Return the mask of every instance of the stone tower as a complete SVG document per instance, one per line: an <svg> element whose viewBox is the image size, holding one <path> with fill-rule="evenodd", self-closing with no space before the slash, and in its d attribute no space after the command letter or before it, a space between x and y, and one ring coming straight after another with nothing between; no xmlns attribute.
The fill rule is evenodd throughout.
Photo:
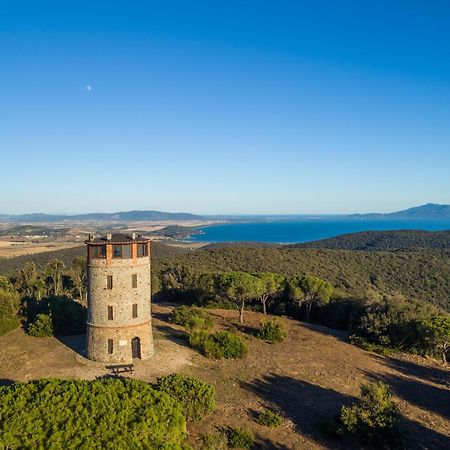
<svg viewBox="0 0 450 450"><path fill-rule="evenodd" d="M87 247L87 271L88 275L87 296L88 315L87 320L87 357L92 360L110 363L129 363L134 359L146 359L153 355L153 342L151 321L150 240L133 235L111 234L86 241Z"/></svg>

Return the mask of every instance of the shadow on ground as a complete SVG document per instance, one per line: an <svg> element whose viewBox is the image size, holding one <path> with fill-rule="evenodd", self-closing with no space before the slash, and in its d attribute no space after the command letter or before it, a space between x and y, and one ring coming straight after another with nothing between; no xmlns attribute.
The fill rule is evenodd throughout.
<svg viewBox="0 0 450 450"><path fill-rule="evenodd" d="M348 405L355 401L354 397L345 395L333 390L329 389L287 376L283 376L276 374L270 374L262 378L254 380L249 383L243 383L242 387L251 391L258 395L265 403L269 403L293 422L298 432L311 438L322 445L328 446L327 442L321 434L319 428L322 421L332 419L339 411L342 405ZM344 448L353 448L347 442ZM334 441L332 447L340 448Z"/></svg>
<svg viewBox="0 0 450 450"><path fill-rule="evenodd" d="M422 409L428 410L440 415L449 420L450 418L450 390L445 388L441 388L404 376L398 376L390 373L380 374L376 374L365 372L365 376L371 381L383 381L389 386L394 394L410 403L415 405Z"/></svg>
<svg viewBox="0 0 450 450"><path fill-rule="evenodd" d="M377 362L404 374L408 376L412 376L420 379L424 381L430 381L450 388L450 370L442 368L420 365L414 362L397 359L396 358L382 357L374 354L373 357Z"/></svg>
<svg viewBox="0 0 450 450"><path fill-rule="evenodd" d="M153 312L152 310L152 318L158 319L159 320L163 322L169 323L170 312Z"/></svg>
<svg viewBox="0 0 450 450"><path fill-rule="evenodd" d="M82 335L60 336L56 336L56 339L69 348L82 356L86 356L86 334L80 334Z"/></svg>
<svg viewBox="0 0 450 450"><path fill-rule="evenodd" d="M360 444L352 439L344 438L337 441L328 439L320 432L320 424L324 421L332 420L338 415L342 406L351 404L357 399L339 392L287 376L283 376L272 373L260 379L256 379L251 382L241 384L242 388L250 390L259 396L265 404L269 403L282 414L293 421L297 431L301 434L307 436L326 448L341 449L348 449L365 448ZM403 444L402 448L414 450L435 449L450 449L450 439L446 436L428 428L419 423L402 416L400 422L400 431L403 437ZM436 398L438 402L438 408L442 413L442 408L448 408L444 401ZM406 389L408 384L411 380L402 379ZM399 387L394 385L392 388L396 394ZM430 410L437 409L429 401ZM425 396L431 394L425 390L421 395ZM410 389L421 389L421 386L414 386ZM439 395L443 393L433 391L433 395ZM278 448L270 446L266 448Z"/></svg>
<svg viewBox="0 0 450 450"><path fill-rule="evenodd" d="M161 325L157 324L153 326L153 330L158 332L162 334L165 338L179 345L186 346L184 347L190 348L188 337L184 331L174 328L169 325Z"/></svg>
<svg viewBox="0 0 450 450"><path fill-rule="evenodd" d="M315 332L317 332L327 336L332 336L340 341L348 343L348 337L349 333L345 331L329 328L325 326L306 322L300 322L303 327Z"/></svg>

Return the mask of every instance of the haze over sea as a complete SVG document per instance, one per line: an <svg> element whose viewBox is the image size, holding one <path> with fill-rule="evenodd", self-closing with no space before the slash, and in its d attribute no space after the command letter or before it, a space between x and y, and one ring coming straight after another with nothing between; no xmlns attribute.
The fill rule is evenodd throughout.
<svg viewBox="0 0 450 450"><path fill-rule="evenodd" d="M267 220L237 222L201 227L197 228L204 233L193 235L189 238L190 241L201 242L255 242L278 243L302 243L332 237L343 234L366 231L409 230L420 230L433 231L450 229L450 219L383 219L323 218L296 218L288 219L280 217Z"/></svg>

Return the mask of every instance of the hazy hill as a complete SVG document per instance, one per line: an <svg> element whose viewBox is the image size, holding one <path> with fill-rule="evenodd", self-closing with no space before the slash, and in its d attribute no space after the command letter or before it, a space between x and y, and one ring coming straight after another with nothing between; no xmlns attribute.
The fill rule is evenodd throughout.
<svg viewBox="0 0 450 450"><path fill-rule="evenodd" d="M394 231L371 231L347 234L321 240L298 244L291 245L290 247L305 248L328 249L353 250L378 251L392 251L418 249L437 249L439 250L450 249L450 230L433 232L417 230L396 230Z"/></svg>
<svg viewBox="0 0 450 450"><path fill-rule="evenodd" d="M372 219L383 219L450 219L450 205L444 205L429 203L424 205L410 208L405 210L384 214L380 213L358 214L349 215L353 218Z"/></svg>
<svg viewBox="0 0 450 450"><path fill-rule="evenodd" d="M38 222L83 221L93 220L98 221L155 221L178 220L197 220L202 219L202 216L186 213L176 213L148 210L142 211L129 211L110 213L93 213L74 215L54 215L37 213L18 215L8 215L0 214L0 221Z"/></svg>

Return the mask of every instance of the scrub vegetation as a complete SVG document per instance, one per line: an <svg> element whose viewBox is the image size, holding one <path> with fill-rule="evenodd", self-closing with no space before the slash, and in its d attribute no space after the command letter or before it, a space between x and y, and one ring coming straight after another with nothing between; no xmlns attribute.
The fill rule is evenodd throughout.
<svg viewBox="0 0 450 450"><path fill-rule="evenodd" d="M50 448L83 449L120 448L182 449L186 438L186 423L181 404L165 393L157 390L147 383L141 381L125 379L107 379L91 381L46 379L27 383L20 383L0 388L0 440L2 448L15 449Z"/></svg>

